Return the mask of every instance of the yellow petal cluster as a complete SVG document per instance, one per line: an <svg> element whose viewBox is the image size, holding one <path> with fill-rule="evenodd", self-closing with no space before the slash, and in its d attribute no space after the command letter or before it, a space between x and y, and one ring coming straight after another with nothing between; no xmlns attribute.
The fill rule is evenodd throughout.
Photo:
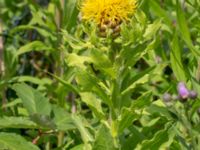
<svg viewBox="0 0 200 150"><path fill-rule="evenodd" d="M92 21L99 25L105 24L109 22L120 22L126 20L133 14L135 10L137 5L137 1L135 0L83 0L83 2L81 6L81 10L82 18L83 20Z"/></svg>

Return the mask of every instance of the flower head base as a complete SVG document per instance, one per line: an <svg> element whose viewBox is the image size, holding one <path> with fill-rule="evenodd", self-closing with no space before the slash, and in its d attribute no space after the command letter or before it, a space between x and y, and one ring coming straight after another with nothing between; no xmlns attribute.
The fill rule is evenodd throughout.
<svg viewBox="0 0 200 150"><path fill-rule="evenodd" d="M81 8L82 19L87 21L91 21L96 23L99 26L100 30L103 29L105 29L105 27L109 27L113 29L114 30L117 26L121 24L122 21L127 21L132 14L134 13L136 8L137 2L136 0L84 0L82 5Z"/></svg>

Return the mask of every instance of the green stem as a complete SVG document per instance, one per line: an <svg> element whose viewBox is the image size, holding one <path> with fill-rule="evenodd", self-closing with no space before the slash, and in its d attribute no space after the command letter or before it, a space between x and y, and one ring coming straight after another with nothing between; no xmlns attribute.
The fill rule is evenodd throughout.
<svg viewBox="0 0 200 150"><path fill-rule="evenodd" d="M196 73L196 79L199 83L200 79L200 59L198 62L198 65Z"/></svg>
<svg viewBox="0 0 200 150"><path fill-rule="evenodd" d="M61 147L63 145L64 133L65 132L60 131L58 134L58 145L57 143L58 147Z"/></svg>
<svg viewBox="0 0 200 150"><path fill-rule="evenodd" d="M49 140L45 145L45 150L51 150L51 144Z"/></svg>
<svg viewBox="0 0 200 150"><path fill-rule="evenodd" d="M60 4L56 9L56 18L55 18L57 25L57 33L58 31L57 39L57 43L56 47L58 47L58 50L56 54L57 54L56 59L58 60L56 66L56 75L61 77L63 75L64 71L63 67L64 57L63 59L64 55L62 50L63 38L61 34L60 34L63 24L63 20L64 0L60 0ZM61 132L58 132L58 137L57 135L58 140L57 143L58 147L61 147L63 143L64 136L64 132L63 131L59 131ZM59 105L64 106L64 100L59 100Z"/></svg>

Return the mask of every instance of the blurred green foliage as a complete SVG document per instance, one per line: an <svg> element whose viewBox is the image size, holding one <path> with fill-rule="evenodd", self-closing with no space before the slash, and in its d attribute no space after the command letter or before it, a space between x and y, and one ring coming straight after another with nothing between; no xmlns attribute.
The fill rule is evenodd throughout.
<svg viewBox="0 0 200 150"><path fill-rule="evenodd" d="M0 34L3 39L2 43L2 57L0 61L0 99L1 103L0 116L0 149L23 150L33 149L56 150L91 150L113 150L117 149L126 150L187 149L198 150L200 143L200 115L198 111L200 107L199 96L194 100L188 98L185 103L174 98L177 94L177 83L184 82L189 90L195 90L200 96L200 0L138 0L138 8L129 23L121 23L120 35L115 38L108 37L104 38L97 35L97 26L80 21L80 14L79 9L81 1L71 0L0 0L0 25L3 29ZM174 99L169 102L164 102L162 97L165 92L171 93Z"/></svg>

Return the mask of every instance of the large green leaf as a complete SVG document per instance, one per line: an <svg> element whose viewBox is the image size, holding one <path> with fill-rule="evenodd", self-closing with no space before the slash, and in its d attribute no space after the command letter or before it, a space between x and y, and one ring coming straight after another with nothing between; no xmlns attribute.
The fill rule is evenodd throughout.
<svg viewBox="0 0 200 150"><path fill-rule="evenodd" d="M156 34L160 28L162 24L160 19L159 19L155 21L151 24L149 24L143 36L145 39L146 40L150 40L155 34L156 36Z"/></svg>
<svg viewBox="0 0 200 150"><path fill-rule="evenodd" d="M15 34L17 32L25 30L35 30L39 33L46 38L50 37L50 38L55 40L55 36L50 32L49 31L49 30L42 28L30 25L22 25L18 26L14 28L10 31L11 34Z"/></svg>
<svg viewBox="0 0 200 150"><path fill-rule="evenodd" d="M56 129L56 126L52 119L48 116L47 115L37 114L33 114L30 116L31 120L32 120L36 123L41 127L47 129L45 128L50 129Z"/></svg>
<svg viewBox="0 0 200 150"><path fill-rule="evenodd" d="M49 102L47 98L43 96L40 92L36 90L24 83L18 83L14 85L13 84L13 88L16 92L19 97L22 101L23 104L29 113L30 115L37 114L49 116L50 115L51 107Z"/></svg>
<svg viewBox="0 0 200 150"><path fill-rule="evenodd" d="M136 109L143 109L147 107L145 106L149 106L151 103L152 97L151 99L152 93L153 92L149 91L147 92L142 94L137 100L133 101L131 107L133 110Z"/></svg>
<svg viewBox="0 0 200 150"><path fill-rule="evenodd" d="M65 131L69 130L74 129L76 128L74 124L73 120L71 116L72 115L67 112L67 111L60 107L56 105L54 105L52 106L54 117L54 119L53 120L56 125L58 130Z"/></svg>
<svg viewBox="0 0 200 150"><path fill-rule="evenodd" d="M60 77L59 77L54 74L48 72L48 74L49 74L57 80L62 84L70 91L72 91L76 93L79 93L79 90L74 86L72 85L74 84L69 83L71 82L66 81Z"/></svg>
<svg viewBox="0 0 200 150"><path fill-rule="evenodd" d="M44 78L40 79L36 77L28 76L17 76L10 79L12 80L9 80L9 83L18 82L29 82L35 84L41 85L50 84L51 82L52 81L48 78Z"/></svg>
<svg viewBox="0 0 200 150"><path fill-rule="evenodd" d="M115 73L113 67L112 69L112 64L107 55L103 53L104 52L98 49L94 48L92 49L91 50L91 57L92 61L97 69L101 70L102 71L113 78L115 78Z"/></svg>
<svg viewBox="0 0 200 150"><path fill-rule="evenodd" d="M82 91L85 92L92 92L96 94L96 96L98 96L102 101L110 106L112 105L110 100L107 94L108 91L109 93L109 91L103 82L102 82L95 76L91 74L90 73L85 71L79 70L77 73L77 82L80 86Z"/></svg>
<svg viewBox="0 0 200 150"><path fill-rule="evenodd" d="M1 134L0 132L0 146L1 146L0 148L2 149L17 150L39 150L39 148L35 145L34 145L31 143L27 141L22 137L19 135L12 133L6 133L2 132Z"/></svg>
<svg viewBox="0 0 200 150"><path fill-rule="evenodd" d="M184 15L184 12L181 7L179 0L176 0L176 6L177 22L179 27L180 33L181 31L182 36L181 36L191 51L194 56L195 57L200 56L200 52L196 50L191 39L191 37L189 29L187 25L187 23L186 19Z"/></svg>
<svg viewBox="0 0 200 150"><path fill-rule="evenodd" d="M91 61L92 61L90 57L86 56L78 56L77 54L73 53L72 54L68 54L66 60L67 64L71 67L77 67L82 69L86 69L85 63L91 63Z"/></svg>
<svg viewBox="0 0 200 150"><path fill-rule="evenodd" d="M84 142L86 144L90 142L94 141L94 140L91 134L87 128L85 126L83 122L81 117L77 115L72 115L72 119L76 128L78 129L81 135L82 139Z"/></svg>
<svg viewBox="0 0 200 150"><path fill-rule="evenodd" d="M101 119L104 117L104 114L102 109L101 102L96 96L96 95L90 92L82 92L84 93L80 93L80 94L82 101L86 103L91 109L98 118Z"/></svg>
<svg viewBox="0 0 200 150"><path fill-rule="evenodd" d="M180 50L178 39L176 34L175 33L174 38L172 42L172 48L170 54L170 58L172 69L176 77L179 81L186 81L186 79L187 79L185 74L184 69L182 62L181 56L182 52L181 54L181 48Z"/></svg>
<svg viewBox="0 0 200 150"><path fill-rule="evenodd" d="M77 5L77 0L65 0L65 2L63 11L64 17L63 15L63 20L64 26L62 27L66 27L68 29L72 29L73 27L77 22L77 15L78 13L76 5Z"/></svg>
<svg viewBox="0 0 200 150"><path fill-rule="evenodd" d="M20 55L24 53L26 53L32 51L45 51L43 50L48 51L52 50L53 49L44 43L40 41L34 41L32 42L27 44L23 46L17 51L16 55Z"/></svg>
<svg viewBox="0 0 200 150"><path fill-rule="evenodd" d="M139 143L144 140L145 136L138 130L136 126L132 125L134 126L131 126L130 130L130 134L129 136L123 144L122 142L122 149L127 150L134 150L138 143Z"/></svg>
<svg viewBox="0 0 200 150"><path fill-rule="evenodd" d="M140 144L137 146L136 150L140 150L153 149L163 149L167 148L172 144L174 136L175 136L174 132L172 132L173 126L172 124L166 124L165 128L159 131L149 140L145 140Z"/></svg>
<svg viewBox="0 0 200 150"><path fill-rule="evenodd" d="M114 145L114 140L112 136L111 137L111 132L109 128L106 126L104 125L103 124L97 133L95 141L93 146L93 150L114 150L116 149Z"/></svg>
<svg viewBox="0 0 200 150"><path fill-rule="evenodd" d="M162 8L161 8L160 4L157 3L157 1L148 1L150 7L154 14L155 14L161 18L166 22L169 27L172 25L172 20L171 22L169 15L168 17L167 11Z"/></svg>
<svg viewBox="0 0 200 150"><path fill-rule="evenodd" d="M162 118L166 117L168 120L172 120L175 118L172 118L177 116L173 116L175 115L167 109L166 108L162 101L160 100L156 100L158 101L154 101L151 105L150 103L150 106L146 108L146 111L151 114L153 115L153 113L156 117L156 115L161 116L162 116Z"/></svg>
<svg viewBox="0 0 200 150"><path fill-rule="evenodd" d="M37 128L38 128L38 126L28 118L22 117L7 117L3 116L5 117L0 118L0 128L26 128L24 129L29 128L34 128L32 129Z"/></svg>
<svg viewBox="0 0 200 150"><path fill-rule="evenodd" d="M118 128L118 134L121 134L124 130L125 129L129 127L131 124L132 126L133 121L137 119L138 119L139 116L136 112L135 114L135 110L133 110L130 108L123 108L122 111L122 113L118 118L119 123Z"/></svg>
<svg viewBox="0 0 200 150"><path fill-rule="evenodd" d="M140 77L140 78L129 85L126 89L122 91L122 95L125 95L129 93L139 84L144 84L148 82L149 78L149 74L146 74Z"/></svg>

